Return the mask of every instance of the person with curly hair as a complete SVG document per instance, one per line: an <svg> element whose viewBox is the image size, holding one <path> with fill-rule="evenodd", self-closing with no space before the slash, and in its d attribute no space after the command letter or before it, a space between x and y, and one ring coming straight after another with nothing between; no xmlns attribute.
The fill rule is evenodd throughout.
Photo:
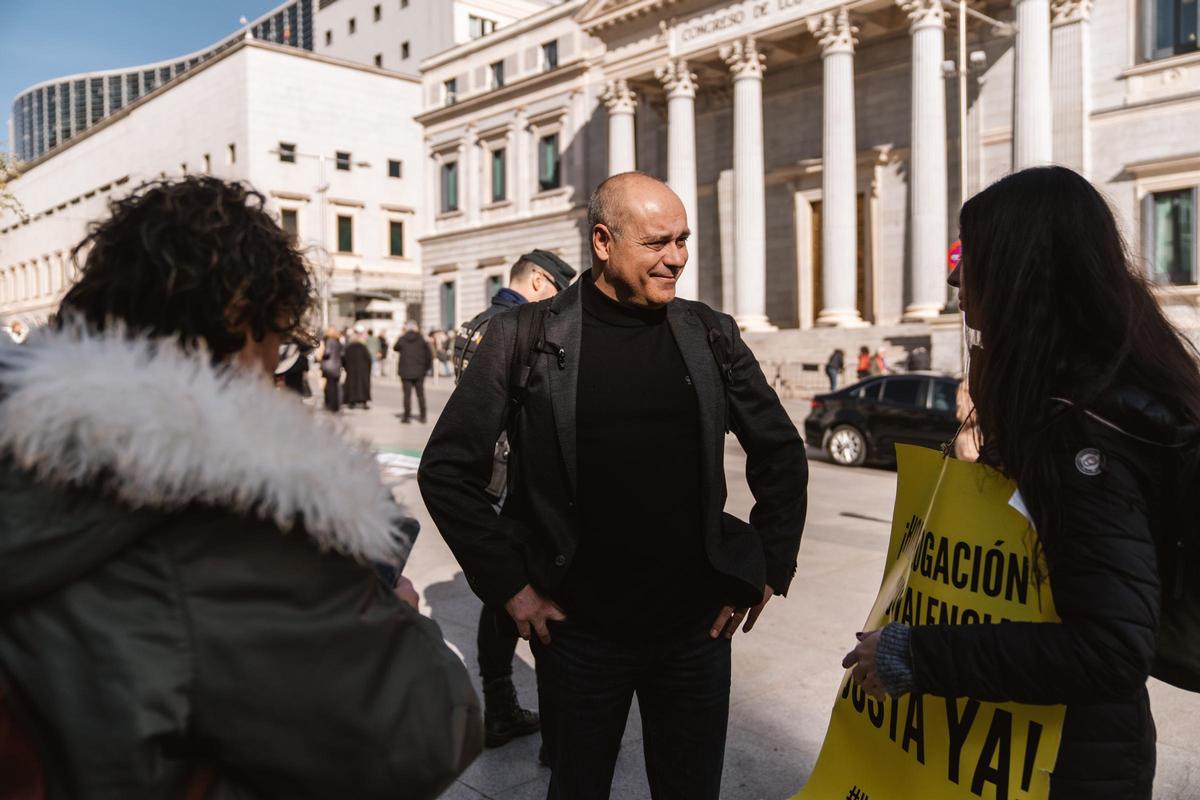
<svg viewBox="0 0 1200 800"><path fill-rule="evenodd" d="M229 796L269 798L433 798L446 788L482 748L482 719L467 672L432 621L419 614L412 583L398 577L418 527L394 502L371 455L347 444L329 422L271 385L281 340L298 338L314 292L307 264L264 207L264 196L238 183L196 177L146 184L119 201L73 253L83 270L52 321L21 346L0 341L0 735L0 797L119 798Z"/></svg>

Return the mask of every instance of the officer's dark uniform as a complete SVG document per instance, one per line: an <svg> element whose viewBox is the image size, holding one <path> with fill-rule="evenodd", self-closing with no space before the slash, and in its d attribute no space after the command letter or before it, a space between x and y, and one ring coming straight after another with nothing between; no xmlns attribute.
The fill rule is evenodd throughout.
<svg viewBox="0 0 1200 800"><path fill-rule="evenodd" d="M515 737L531 734L540 729L540 719L538 715L519 706L512 680L512 663L518 638L516 627L504 609L482 608L477 637L477 650L485 700L485 744L489 747L500 746ZM527 298L506 287L492 296L490 306L457 330L454 345L454 369L456 384L485 335L490 320L499 314L528 302ZM544 271L554 282L559 292L566 289L577 272L555 254L542 250L534 250L518 259L531 262ZM498 508L502 504L506 490L508 449L507 439L503 435L497 443L494 470L487 490Z"/></svg>

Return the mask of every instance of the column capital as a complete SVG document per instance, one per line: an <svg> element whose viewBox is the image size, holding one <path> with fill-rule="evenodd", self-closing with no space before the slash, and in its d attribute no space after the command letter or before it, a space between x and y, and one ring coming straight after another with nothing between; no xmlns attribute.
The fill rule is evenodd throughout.
<svg viewBox="0 0 1200 800"><path fill-rule="evenodd" d="M1052 24L1059 25L1089 21L1094 7L1094 0L1051 0L1051 9L1053 17Z"/></svg>
<svg viewBox="0 0 1200 800"><path fill-rule="evenodd" d="M637 100L636 93L630 89L625 79L609 80L605 91L601 98L610 114L634 114L637 106Z"/></svg>
<svg viewBox="0 0 1200 800"><path fill-rule="evenodd" d="M816 38L821 47L823 56L839 53L853 53L858 42L855 35L860 29L852 24L848 10L844 7L835 12L831 11L808 18L807 23L808 29Z"/></svg>
<svg viewBox="0 0 1200 800"><path fill-rule="evenodd" d="M687 60L671 58L666 64L659 67L655 70L655 75L662 83L668 98L681 97L694 98L696 94L698 77L690 71Z"/></svg>
<svg viewBox="0 0 1200 800"><path fill-rule="evenodd" d="M920 29L928 27L944 28L948 15L940 0L896 0L897 4L907 15L910 21L910 31L914 32Z"/></svg>
<svg viewBox="0 0 1200 800"><path fill-rule="evenodd" d="M754 36L748 36L721 47L719 53L720 57L729 67L734 80L745 78L752 78L761 80L765 71L765 55L759 52Z"/></svg>

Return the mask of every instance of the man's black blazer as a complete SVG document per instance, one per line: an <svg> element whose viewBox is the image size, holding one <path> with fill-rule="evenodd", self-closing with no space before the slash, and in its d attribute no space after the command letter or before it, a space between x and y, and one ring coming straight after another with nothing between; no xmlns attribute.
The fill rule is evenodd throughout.
<svg viewBox="0 0 1200 800"><path fill-rule="evenodd" d="M545 352L538 354L518 416L510 463L514 483L503 513L497 516L485 490L492 476L494 445L508 420L510 366L515 354L517 309L497 315L433 430L419 468L419 488L434 521L462 567L470 585L485 603L500 608L527 584L553 598L574 557L580 533L577 519L576 398L582 331L581 285L577 282L551 300L545 322ZM734 346L733 378L728 394L730 426L747 454L747 480L756 502L747 525L723 514L727 493L723 461L727 395L695 302L676 299L668 305L668 321L695 387L700 406L702 466L703 534L712 566L745 589L745 602L760 596L764 583L784 595L794 574L806 512L808 471L804 443L729 316L719 315L724 332ZM629 453L630 466L636 467L637 453Z"/></svg>

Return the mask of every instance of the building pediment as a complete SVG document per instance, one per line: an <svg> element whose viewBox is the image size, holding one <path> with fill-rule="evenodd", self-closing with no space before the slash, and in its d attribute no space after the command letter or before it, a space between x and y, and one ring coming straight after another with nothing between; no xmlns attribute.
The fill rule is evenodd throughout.
<svg viewBox="0 0 1200 800"><path fill-rule="evenodd" d="M657 12L677 4L681 0L589 0L576 16L576 20L584 30L590 33L600 29L606 28Z"/></svg>

